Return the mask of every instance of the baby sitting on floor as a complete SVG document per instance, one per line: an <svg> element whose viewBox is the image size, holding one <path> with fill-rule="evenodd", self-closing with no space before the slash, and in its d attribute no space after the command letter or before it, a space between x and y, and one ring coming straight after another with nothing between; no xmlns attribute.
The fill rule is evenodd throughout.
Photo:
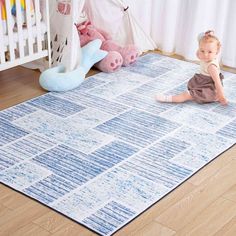
<svg viewBox="0 0 236 236"><path fill-rule="evenodd" d="M189 81L187 85L188 90L180 94L172 96L168 96L160 94L156 95L156 100L160 102L166 102L181 103L187 101L192 100L198 103L202 103L219 102L223 105L227 105L227 101L224 94L222 81L224 77L220 72L220 68L219 63L217 57L219 53L221 45L217 37L215 36L213 31L206 31L199 39L199 48L197 52L197 56L200 60L200 73L194 75Z"/></svg>

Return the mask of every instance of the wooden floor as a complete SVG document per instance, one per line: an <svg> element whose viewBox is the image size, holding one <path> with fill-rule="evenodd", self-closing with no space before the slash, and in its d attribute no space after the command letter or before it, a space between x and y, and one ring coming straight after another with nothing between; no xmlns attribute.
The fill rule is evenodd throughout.
<svg viewBox="0 0 236 236"><path fill-rule="evenodd" d="M234 146L204 168L160 201L125 227L115 234L117 236L168 236L172 235L221 236L236 236L236 146ZM33 200L3 185L0 185L0 236L6 236L10 235L19 236L44 236L48 235L57 236L91 236L96 234L63 216ZM40 87L38 83L39 72L18 67L0 73L0 108L1 110L45 93Z"/></svg>

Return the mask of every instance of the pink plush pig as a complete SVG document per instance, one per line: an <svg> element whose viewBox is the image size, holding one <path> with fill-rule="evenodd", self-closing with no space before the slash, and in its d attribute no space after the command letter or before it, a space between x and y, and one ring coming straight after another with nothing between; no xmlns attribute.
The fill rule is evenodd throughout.
<svg viewBox="0 0 236 236"><path fill-rule="evenodd" d="M138 53L138 49L133 45L129 45L124 47L120 46L115 42L113 41L108 33L102 30L97 28L89 21L84 22L76 25L79 34L81 47L85 45L89 42L95 39L101 39L103 43L102 44L101 49L104 50L108 51L108 55L103 59L99 62L95 64L95 67L104 72L114 72L118 70L123 66L127 66L135 62L139 54Z"/></svg>

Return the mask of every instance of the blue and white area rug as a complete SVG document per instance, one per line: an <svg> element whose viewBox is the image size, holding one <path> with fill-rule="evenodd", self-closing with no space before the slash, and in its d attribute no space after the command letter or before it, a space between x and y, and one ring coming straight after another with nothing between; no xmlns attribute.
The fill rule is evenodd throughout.
<svg viewBox="0 0 236 236"><path fill-rule="evenodd" d="M186 89L187 80L198 70L198 65L154 54L149 54L140 58L135 65L125 68L114 74L101 73L87 79L78 89L64 93L49 93L0 112L0 173L1 182L60 212L101 235L111 235L132 220L175 188L220 154L236 143L236 74L223 72L225 76L224 87L226 95L230 102L228 106L222 106L218 103L201 105L191 102L183 104L162 104L155 101L154 97L156 93L178 93Z"/></svg>

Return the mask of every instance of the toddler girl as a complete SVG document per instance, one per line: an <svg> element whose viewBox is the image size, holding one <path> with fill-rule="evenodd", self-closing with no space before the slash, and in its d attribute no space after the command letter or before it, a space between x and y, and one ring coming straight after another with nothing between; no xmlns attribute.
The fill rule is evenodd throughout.
<svg viewBox="0 0 236 236"><path fill-rule="evenodd" d="M200 73L193 76L189 81L187 85L188 90L178 95L172 96L156 95L156 100L160 102L170 102L179 103L191 100L195 101L198 103L206 103L218 101L223 105L227 105L227 101L224 94L222 83L223 76L220 72L220 68L219 63L217 57L219 53L221 45L217 37L215 36L213 31L206 31L199 39L199 48L197 52L197 56L200 60Z"/></svg>

